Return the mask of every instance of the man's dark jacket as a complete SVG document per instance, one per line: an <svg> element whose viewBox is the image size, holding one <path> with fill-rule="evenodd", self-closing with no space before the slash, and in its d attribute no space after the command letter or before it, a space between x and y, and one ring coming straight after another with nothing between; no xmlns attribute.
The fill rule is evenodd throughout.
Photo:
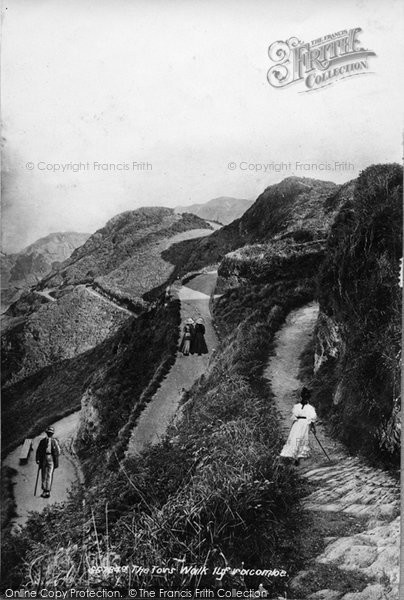
<svg viewBox="0 0 404 600"><path fill-rule="evenodd" d="M40 442L37 449L36 454L36 460L41 466L43 463L46 455L46 451L48 443L48 438L43 438ZM58 443L55 438L51 438L51 452L54 464L54 468L58 468L59 464L59 452L60 452Z"/></svg>

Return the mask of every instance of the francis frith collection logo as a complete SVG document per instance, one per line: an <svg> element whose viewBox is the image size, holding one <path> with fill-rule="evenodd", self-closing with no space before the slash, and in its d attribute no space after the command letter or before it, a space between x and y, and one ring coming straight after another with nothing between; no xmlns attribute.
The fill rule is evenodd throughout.
<svg viewBox="0 0 404 600"><path fill-rule="evenodd" d="M368 58L377 55L373 51L363 48L358 37L362 29L357 27L349 30L344 30L319 38L307 43L301 41L294 36L285 41L276 41L269 46L268 53L270 60L274 63L268 70L267 77L269 84L274 87L281 88L299 82L305 83L305 92L326 87L337 81L349 77L369 73L369 67Z"/></svg>

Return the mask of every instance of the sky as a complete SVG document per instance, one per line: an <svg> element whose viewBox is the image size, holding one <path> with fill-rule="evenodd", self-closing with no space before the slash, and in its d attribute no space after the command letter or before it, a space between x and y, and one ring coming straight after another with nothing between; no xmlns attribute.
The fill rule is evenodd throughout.
<svg viewBox="0 0 404 600"><path fill-rule="evenodd" d="M201 203L222 195L254 199L268 186L292 174L342 182L357 176L362 169L376 162L401 162L402 158L403 12L400 1L358 0L282 0L50 0L3 0L2 47L2 248L13 253L53 231L94 232L116 214L143 206L172 206ZM267 82L267 71L272 64L268 56L269 44L295 36L306 42L345 29L361 27L360 42L377 55L369 58L369 73L345 79L307 93L303 82L276 89ZM346 170L296 169L296 164L328 164L350 163ZM292 165L277 172L267 165L281 162Z"/></svg>

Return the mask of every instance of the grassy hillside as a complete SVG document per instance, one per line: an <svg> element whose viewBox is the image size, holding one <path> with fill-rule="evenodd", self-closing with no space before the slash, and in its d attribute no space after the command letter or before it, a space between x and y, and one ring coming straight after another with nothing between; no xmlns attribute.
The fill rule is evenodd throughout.
<svg viewBox="0 0 404 600"><path fill-rule="evenodd" d="M83 401L82 422L78 438L78 446L83 457L87 458L95 469L100 463L100 459L103 454L106 461L113 450L122 458L131 430L139 414L151 398L174 361L178 343L180 319L178 301L172 301L166 307L162 304L130 321L111 339L103 360L89 381Z"/></svg>
<svg viewBox="0 0 404 600"><path fill-rule="evenodd" d="M2 336L2 379L3 385L11 385L44 368L84 353L100 343L119 327L127 319L128 315L109 303L92 295L83 287L79 287L56 302L49 302L42 306L35 312L29 315L23 323L7 330Z"/></svg>
<svg viewBox="0 0 404 600"><path fill-rule="evenodd" d="M81 248L77 249L68 260L63 263L57 272L46 278L41 283L41 288L51 288L83 283L91 283L95 281L108 287L119 288L121 283L125 286L125 277L135 278L138 268L144 267L145 275L153 276L152 265L159 252L159 243L180 233L193 229L211 229L205 221L194 215L176 215L173 209L151 207L129 211L116 216L107 223L105 227L93 234ZM126 289L130 289L130 285L126 285ZM162 274L163 282L166 277ZM145 288L149 287L145 281Z"/></svg>
<svg viewBox="0 0 404 600"><path fill-rule="evenodd" d="M208 264L220 263L226 254L247 245L251 246L258 243L273 243L284 238L290 238L298 242L318 240L324 238L339 206L338 202L340 198L338 194L340 187L333 183L306 178L290 177L277 184L270 186L261 194L253 205L238 219L217 231L207 238L196 241L188 248L187 257L181 272L194 271Z"/></svg>
<svg viewBox="0 0 404 600"><path fill-rule="evenodd" d="M356 182L352 199L344 204L330 233L318 283L318 291L321 310L325 316L319 326L318 339L330 337L330 328L337 332L338 342L325 343L322 365L316 376L317 400L324 414L330 419L337 435L354 451L361 450L368 455L381 456L388 461L399 461L400 425L401 299L401 290L398 284L399 260L402 255L402 169L397 165L376 165L364 170Z"/></svg>

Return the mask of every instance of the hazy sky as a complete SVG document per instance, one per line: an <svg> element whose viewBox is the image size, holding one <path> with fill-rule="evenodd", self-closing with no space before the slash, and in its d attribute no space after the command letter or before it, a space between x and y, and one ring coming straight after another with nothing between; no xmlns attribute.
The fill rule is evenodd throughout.
<svg viewBox="0 0 404 600"><path fill-rule="evenodd" d="M400 1L294 0L55 0L3 0L2 104L3 122L3 248L12 252L53 231L95 231L116 213L146 205L172 206L205 201L221 195L255 199L267 186L293 173L341 182L355 177L361 169L375 162L401 161L402 101L403 92L402 49L403 16ZM361 27L360 42L378 55L368 60L372 74L344 79L324 89L305 93L303 83L276 90L265 79L270 63L267 52L270 43L295 36L306 41L352 27ZM295 163L347 161L355 166L353 170L337 172L268 172L240 169L240 163L266 164L280 161ZM83 162L85 167L78 172L49 170L45 165L64 165ZM92 163L127 163L129 170L103 171ZM133 169L132 162L149 162L148 170ZM236 162L236 170L228 169L229 162Z"/></svg>

